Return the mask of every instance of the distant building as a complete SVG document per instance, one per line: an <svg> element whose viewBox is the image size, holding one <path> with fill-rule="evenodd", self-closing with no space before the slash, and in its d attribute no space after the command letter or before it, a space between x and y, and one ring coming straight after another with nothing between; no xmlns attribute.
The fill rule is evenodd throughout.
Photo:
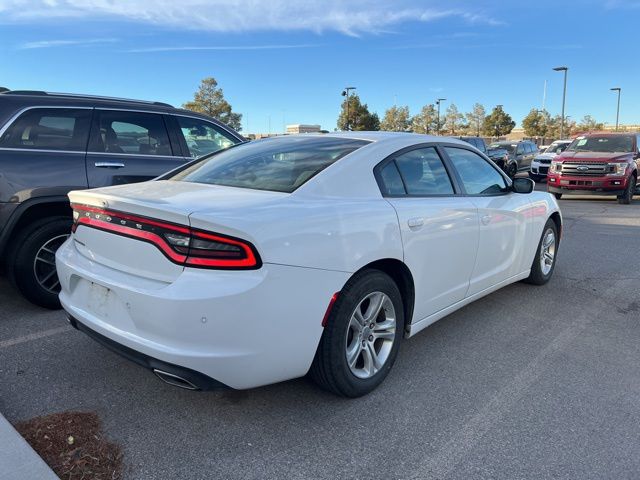
<svg viewBox="0 0 640 480"><path fill-rule="evenodd" d="M286 134L312 133L320 133L321 129L321 126L316 124L312 125L298 124L292 125L286 125Z"/></svg>

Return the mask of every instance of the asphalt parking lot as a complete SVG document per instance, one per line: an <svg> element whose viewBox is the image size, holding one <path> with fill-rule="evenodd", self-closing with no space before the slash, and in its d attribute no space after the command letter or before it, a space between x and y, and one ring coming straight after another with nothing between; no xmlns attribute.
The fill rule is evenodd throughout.
<svg viewBox="0 0 640 480"><path fill-rule="evenodd" d="M123 445L129 479L275 478L522 479L558 478L603 479L639 478L640 463L640 200L628 206L616 204L615 199L571 198L560 200L565 226L554 278L544 288L515 283L445 318L403 344L396 365L384 384L369 396L355 400L340 399L320 391L306 378L249 391L191 392L167 386L145 370L117 356L68 326L62 312L46 311L28 304L0 277L0 410L12 423L39 415L68 410L97 410L111 439Z"/></svg>

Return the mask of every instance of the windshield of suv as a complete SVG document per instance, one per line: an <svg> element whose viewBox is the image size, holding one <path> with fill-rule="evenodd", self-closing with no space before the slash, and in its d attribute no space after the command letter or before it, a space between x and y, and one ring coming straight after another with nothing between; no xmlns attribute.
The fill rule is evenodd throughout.
<svg viewBox="0 0 640 480"><path fill-rule="evenodd" d="M584 137L577 137L567 150L569 151L584 152L602 152L606 153L627 152L633 152L633 135L609 135L593 136Z"/></svg>
<svg viewBox="0 0 640 480"><path fill-rule="evenodd" d="M224 150L207 157L168 179L226 186L291 193L321 171L336 161L370 142L356 139L329 137L310 136L308 137L284 137L253 141Z"/></svg>
<svg viewBox="0 0 640 480"><path fill-rule="evenodd" d="M506 150L510 153L512 154L515 152L517 145L515 144L508 144L492 143L489 148L501 148Z"/></svg>
<svg viewBox="0 0 640 480"><path fill-rule="evenodd" d="M553 143L542 153L549 154L557 154L561 153L567 149L570 144L568 143Z"/></svg>

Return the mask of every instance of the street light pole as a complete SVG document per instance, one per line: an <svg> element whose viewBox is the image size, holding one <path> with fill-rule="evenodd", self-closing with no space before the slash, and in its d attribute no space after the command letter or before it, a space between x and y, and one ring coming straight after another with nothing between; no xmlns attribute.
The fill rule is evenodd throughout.
<svg viewBox="0 0 640 480"><path fill-rule="evenodd" d="M616 125L615 130L617 133L619 126L619 118L620 106L621 88L619 87L609 89L612 91L617 91L617 97L618 95L617 102Z"/></svg>
<svg viewBox="0 0 640 480"><path fill-rule="evenodd" d="M564 66L559 67L552 68L555 71L564 71L564 79L563 98L562 105L561 122L560 139L564 139L564 134L565 112L566 93L567 87L567 79L568 67Z"/></svg>
<svg viewBox="0 0 640 480"><path fill-rule="evenodd" d="M441 134L440 133L440 106L442 101L446 101L446 99L444 98L439 98L436 100L437 108L437 135Z"/></svg>
<svg viewBox="0 0 640 480"><path fill-rule="evenodd" d="M350 126L349 105L349 92L356 89L356 87L345 87L345 89L343 90L341 95L346 97L346 130L349 131L351 130Z"/></svg>

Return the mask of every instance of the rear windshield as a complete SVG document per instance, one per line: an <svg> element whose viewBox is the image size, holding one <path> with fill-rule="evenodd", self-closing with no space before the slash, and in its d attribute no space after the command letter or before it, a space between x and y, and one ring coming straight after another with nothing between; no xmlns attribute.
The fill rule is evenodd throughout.
<svg viewBox="0 0 640 480"><path fill-rule="evenodd" d="M170 178L172 180L291 193L321 171L336 161L370 142L362 140L331 137L283 137L254 141L219 152L193 165Z"/></svg>
<svg viewBox="0 0 640 480"><path fill-rule="evenodd" d="M513 144L504 144L494 143L490 145L490 148L501 148L506 150L510 153L514 153L517 145Z"/></svg>
<svg viewBox="0 0 640 480"><path fill-rule="evenodd" d="M621 135L597 136L593 136L583 137L577 137L571 144L567 150L570 151L595 152L615 153L618 152L633 152L633 135Z"/></svg>

